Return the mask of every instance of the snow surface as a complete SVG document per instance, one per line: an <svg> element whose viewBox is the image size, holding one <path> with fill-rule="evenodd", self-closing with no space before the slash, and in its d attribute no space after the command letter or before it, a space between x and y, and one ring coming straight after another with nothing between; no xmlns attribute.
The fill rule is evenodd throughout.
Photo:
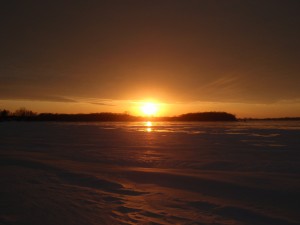
<svg viewBox="0 0 300 225"><path fill-rule="evenodd" d="M1 167L0 206L0 225L48 225L60 224L64 225L119 224L264 224L288 225L300 223L299 209L300 199L300 153L300 122L270 121L254 122L200 123L120 123L72 123L26 122L0 122L0 163Z"/></svg>

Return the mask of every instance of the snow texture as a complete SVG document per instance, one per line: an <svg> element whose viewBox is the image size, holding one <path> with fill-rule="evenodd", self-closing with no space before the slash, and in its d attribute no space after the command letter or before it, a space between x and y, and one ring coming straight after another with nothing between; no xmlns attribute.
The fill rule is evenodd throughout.
<svg viewBox="0 0 300 225"><path fill-rule="evenodd" d="M0 225L52 225L153 224L196 224L287 225L295 225L300 223L299 209L300 195L300 153L300 122L268 121L254 122L198 123L98 123L10 122L0 122L0 164L1 168L0 205Z"/></svg>

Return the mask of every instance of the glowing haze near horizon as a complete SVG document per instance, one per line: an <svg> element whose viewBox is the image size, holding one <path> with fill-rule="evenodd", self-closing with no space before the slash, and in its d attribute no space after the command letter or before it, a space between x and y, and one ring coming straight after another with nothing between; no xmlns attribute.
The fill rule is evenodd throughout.
<svg viewBox="0 0 300 225"><path fill-rule="evenodd" d="M299 61L300 51L300 2L295 0L281 1L272 0L260 1L256 0L246 1L193 1L164 0L144 1L104 1L73 2L67 1L8 1L1 3L0 14L1 35L0 40L0 109L14 110L23 106L36 112L83 113L107 111L112 112L128 112L132 114L140 114L140 107L146 102L153 102L159 105L157 115L175 115L188 112L207 111L226 111L235 114L239 117L267 117L300 116Z"/></svg>

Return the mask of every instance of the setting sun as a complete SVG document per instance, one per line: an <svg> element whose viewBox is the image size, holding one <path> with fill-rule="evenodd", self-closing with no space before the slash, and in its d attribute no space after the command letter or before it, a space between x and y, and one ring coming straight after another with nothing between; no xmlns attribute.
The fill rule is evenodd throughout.
<svg viewBox="0 0 300 225"><path fill-rule="evenodd" d="M152 103L147 102L149 103L144 103L141 108L142 112L148 116L153 116L158 110L158 108L156 104Z"/></svg>

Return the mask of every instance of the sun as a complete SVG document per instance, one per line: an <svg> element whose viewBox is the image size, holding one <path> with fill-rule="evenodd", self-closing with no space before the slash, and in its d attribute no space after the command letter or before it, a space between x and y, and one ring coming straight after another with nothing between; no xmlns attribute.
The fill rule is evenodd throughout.
<svg viewBox="0 0 300 225"><path fill-rule="evenodd" d="M145 103L144 103L141 108L141 111L148 116L152 116L155 115L158 110L158 106L156 104L149 102Z"/></svg>

